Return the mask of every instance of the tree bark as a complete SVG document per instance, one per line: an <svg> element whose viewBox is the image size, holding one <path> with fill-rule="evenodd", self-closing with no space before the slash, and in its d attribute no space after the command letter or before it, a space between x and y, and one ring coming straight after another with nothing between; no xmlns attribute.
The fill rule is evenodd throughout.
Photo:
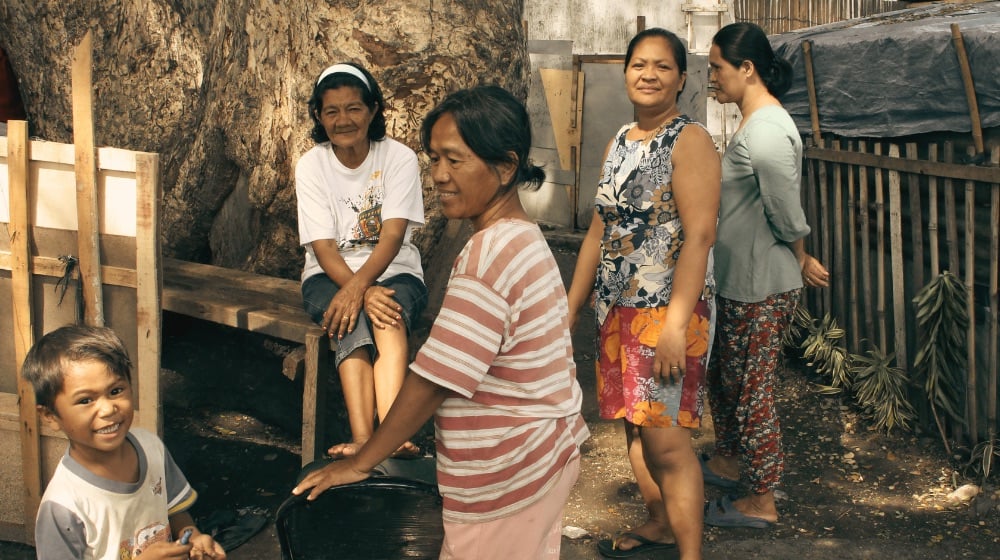
<svg viewBox="0 0 1000 560"><path fill-rule="evenodd" d="M7 52L17 76L33 134L46 140L72 143L70 73L73 49L88 30L93 31L96 144L161 153L163 194L161 224L164 255L287 277L297 277L302 261L296 222L294 164L312 144L306 104L317 74L329 64L349 60L360 62L374 74L387 97L388 134L419 151L418 130L424 115L450 91L482 83L496 83L525 98L529 65L521 19L523 1L497 0L282 0L122 0L116 3L87 0L0 0L0 44ZM419 240L426 261L443 221L435 213L428 180L424 179L428 222Z"/></svg>

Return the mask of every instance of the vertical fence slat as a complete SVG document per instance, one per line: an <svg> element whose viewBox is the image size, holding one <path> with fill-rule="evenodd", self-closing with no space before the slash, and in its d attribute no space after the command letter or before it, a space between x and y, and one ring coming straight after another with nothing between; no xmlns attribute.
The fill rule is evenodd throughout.
<svg viewBox="0 0 1000 560"><path fill-rule="evenodd" d="M910 207L911 241L913 265L911 277L913 283L914 293L923 287L924 259L923 226L923 220L921 202L921 191L920 178L915 174L907 174L907 182ZM906 155L907 159L915 160L919 157L916 143L906 143Z"/></svg>
<svg viewBox="0 0 1000 560"><path fill-rule="evenodd" d="M986 332L988 337L987 367L989 372L988 389L988 404L987 411L990 431L994 434L997 427L997 386L1000 367L998 360L998 344L1000 344L1000 330L998 330L998 306L1000 298L998 294L998 275L1000 275L1000 263L986 261L990 264L988 297L989 305L989 327ZM990 209L991 220L990 225L990 254L996 259L1000 252L1000 183L995 183L990 186L991 190ZM994 166L1000 165L1000 146L995 146L992 151L991 161Z"/></svg>
<svg viewBox="0 0 1000 560"><path fill-rule="evenodd" d="M847 166L848 188L848 222L850 282L849 293L850 297L851 350L856 353L860 352L861 331L860 326L860 314L858 264L860 252L857 245L857 232L859 228L859 205L855 193L855 166ZM848 142L847 148L850 152L854 146L853 142Z"/></svg>
<svg viewBox="0 0 1000 560"><path fill-rule="evenodd" d="M876 226L876 308L878 323L878 334L879 346L882 351L887 352L888 342L886 307L886 282L885 259L885 207L883 183L883 170L879 168L874 168L874 175ZM875 155L882 155L882 142L875 142L874 149Z"/></svg>
<svg viewBox="0 0 1000 560"><path fill-rule="evenodd" d="M867 177L867 168L859 165L858 169L859 205L860 210L859 219L859 229L861 233L861 245L860 249L862 292L864 300L862 309L872 309L873 305L870 246L870 222ZM870 340L874 339L874 318L872 313L866 312L864 316L864 338ZM859 141L858 146L859 153L866 153L866 141Z"/></svg>
<svg viewBox="0 0 1000 560"><path fill-rule="evenodd" d="M900 172L891 169L888 173L889 187L890 251L894 342L896 355L896 364L904 369L908 366L906 336L906 314L907 302L905 298L904 281L904 257L902 233L901 192L901 179ZM891 143L888 150L889 157L898 158L900 154L899 146Z"/></svg>
<svg viewBox="0 0 1000 560"><path fill-rule="evenodd" d="M967 337L968 351L968 370L967 389L968 412L967 423L972 446L978 442L978 406L976 362L975 357L976 323L974 286L975 282L975 209L974 182L966 180L965 185L965 277L965 282L967 290L967 301L968 313L970 318ZM974 153L974 147L969 149Z"/></svg>
<svg viewBox="0 0 1000 560"><path fill-rule="evenodd" d="M955 187L954 182L950 179L945 179L944 184L945 194L944 198L945 206L946 243L948 255L949 265L948 269L957 277L961 277L959 261L958 239L955 200ZM954 145L952 141L944 141L944 161L951 164L954 160Z"/></svg>
<svg viewBox="0 0 1000 560"><path fill-rule="evenodd" d="M928 240L930 259L930 274L932 278L938 277L940 270L938 247L939 230L938 213L938 179L934 176L928 176ZM927 159L930 161L937 161L938 155L938 145L932 142L928 147L928 155Z"/></svg>
<svg viewBox="0 0 1000 560"><path fill-rule="evenodd" d="M844 239L843 200L844 196L843 173L842 175L843 166L839 164L833 164L833 191L834 199L833 208L834 230L833 239L838 241L832 243L834 253L832 265L834 278L843 278L845 269L844 254L844 244L839 241ZM845 281L834 281L835 300L832 304L831 311L844 308L846 300L845 295ZM840 141L835 139L831 142L831 149L840 151Z"/></svg>

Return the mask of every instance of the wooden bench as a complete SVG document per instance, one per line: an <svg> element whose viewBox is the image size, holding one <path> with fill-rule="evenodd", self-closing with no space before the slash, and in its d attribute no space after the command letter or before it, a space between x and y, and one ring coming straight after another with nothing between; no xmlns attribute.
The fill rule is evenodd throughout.
<svg viewBox="0 0 1000 560"><path fill-rule="evenodd" d="M334 343L303 309L299 282L215 266L167 258L162 259L163 276L162 306L164 310L305 345L302 412L302 465L310 463L320 455L324 444L326 393L325 376L330 368L329 351Z"/></svg>

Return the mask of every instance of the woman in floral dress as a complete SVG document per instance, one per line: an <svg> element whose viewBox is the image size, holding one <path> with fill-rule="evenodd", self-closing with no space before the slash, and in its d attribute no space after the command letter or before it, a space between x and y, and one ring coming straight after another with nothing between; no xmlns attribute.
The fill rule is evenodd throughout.
<svg viewBox="0 0 1000 560"><path fill-rule="evenodd" d="M594 217L580 251L569 296L572 321L593 291L599 332L598 395L601 418L625 420L627 453L649 513L648 523L598 545L601 554L622 558L643 551L678 547L682 560L701 558L703 486L699 464L691 445L690 429L700 426L704 377L714 326L714 286L712 256L720 193L720 159L708 131L679 112L676 101L686 78L685 48L674 34L654 27L635 35L627 49L624 81L638 120L622 127L609 144L596 199Z"/></svg>

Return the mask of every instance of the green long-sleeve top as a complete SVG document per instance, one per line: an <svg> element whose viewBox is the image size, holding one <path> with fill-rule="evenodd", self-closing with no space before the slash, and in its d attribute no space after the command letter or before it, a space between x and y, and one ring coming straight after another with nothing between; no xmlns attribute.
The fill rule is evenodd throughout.
<svg viewBox="0 0 1000 560"><path fill-rule="evenodd" d="M753 112L734 135L723 156L720 213L715 250L715 272L719 296L742 302L761 302L770 295L786 292L804 286L797 260L789 244L807 235L810 231L801 205L800 190L802 143L794 123L784 108L775 105L763 107Z"/></svg>

